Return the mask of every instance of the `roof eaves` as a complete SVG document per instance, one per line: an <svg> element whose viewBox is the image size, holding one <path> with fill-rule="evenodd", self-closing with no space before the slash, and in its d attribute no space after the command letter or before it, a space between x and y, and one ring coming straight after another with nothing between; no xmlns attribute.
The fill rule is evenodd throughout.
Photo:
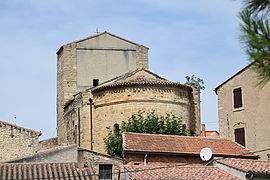
<svg viewBox="0 0 270 180"><path fill-rule="evenodd" d="M251 63L249 64L233 75L229 78L219 85L214 89L214 90L217 95L217 90L222 86L235 77L243 72L252 65L255 63Z"/></svg>

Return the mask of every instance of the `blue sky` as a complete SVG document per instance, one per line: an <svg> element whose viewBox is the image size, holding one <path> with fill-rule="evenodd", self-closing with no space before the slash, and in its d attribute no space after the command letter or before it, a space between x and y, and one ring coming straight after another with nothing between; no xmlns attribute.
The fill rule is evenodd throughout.
<svg viewBox="0 0 270 180"><path fill-rule="evenodd" d="M170 80L184 83L186 75L194 74L205 81L205 90L201 92L202 122L207 122L205 127L209 130L218 130L217 97L213 91L214 88L249 63L239 43L239 22L237 14L242 5L238 2L233 0L199 0L187 1L171 0L167 1L161 0L102 0L98 1L82 0L0 0L0 38L1 68L0 75L1 87L0 120L12 123L16 116L16 124L42 132L41 140L56 135L56 52L61 45L94 34L97 27L101 31L107 31L119 36L149 47L149 56L150 70Z"/></svg>

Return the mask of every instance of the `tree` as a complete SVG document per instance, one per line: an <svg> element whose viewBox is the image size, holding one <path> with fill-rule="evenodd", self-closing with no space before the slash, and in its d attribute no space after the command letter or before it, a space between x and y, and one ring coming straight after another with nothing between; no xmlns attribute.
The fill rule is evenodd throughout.
<svg viewBox="0 0 270 180"><path fill-rule="evenodd" d="M269 24L270 6L270 0L244 0L244 6L243 10L238 14L242 22L240 25L240 27L242 34L240 37L240 39L244 46L245 51L253 65L252 67L256 70L257 74L258 74L259 80L258 84L262 84L263 85L270 81L270 28Z"/></svg>
<svg viewBox="0 0 270 180"><path fill-rule="evenodd" d="M185 84L189 85L198 89L201 90L205 89L204 84L204 83L203 79L201 79L197 77L193 74L191 77L189 76L184 77L186 78L186 82Z"/></svg>
<svg viewBox="0 0 270 180"><path fill-rule="evenodd" d="M116 124L113 128L109 127L108 129L110 130L108 134L104 140L106 150L109 155L121 157L122 155L122 133L125 132L147 133L152 134L157 134L180 135L188 135L189 133L188 131L182 123L182 118L176 116L171 113L164 115L157 115L154 110L146 113L143 111L139 111L130 116L127 122L123 121L120 126Z"/></svg>

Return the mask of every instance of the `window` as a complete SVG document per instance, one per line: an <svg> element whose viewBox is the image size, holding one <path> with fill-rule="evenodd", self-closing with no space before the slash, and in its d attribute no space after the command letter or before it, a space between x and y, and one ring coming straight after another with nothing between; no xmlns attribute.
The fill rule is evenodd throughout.
<svg viewBox="0 0 270 180"><path fill-rule="evenodd" d="M270 154L267 154L268 160L270 160Z"/></svg>
<svg viewBox="0 0 270 180"><path fill-rule="evenodd" d="M112 178L112 165L110 164L100 164L99 167L99 180L111 180Z"/></svg>
<svg viewBox="0 0 270 180"><path fill-rule="evenodd" d="M99 79L93 79L93 85L94 87L98 85L99 85Z"/></svg>
<svg viewBox="0 0 270 180"><path fill-rule="evenodd" d="M235 138L235 142L236 142L242 145L243 146L245 146L245 132L244 128L239 128L234 130Z"/></svg>
<svg viewBox="0 0 270 180"><path fill-rule="evenodd" d="M235 88L237 89L233 89L233 94L234 108L239 108L243 107L242 100L242 88Z"/></svg>

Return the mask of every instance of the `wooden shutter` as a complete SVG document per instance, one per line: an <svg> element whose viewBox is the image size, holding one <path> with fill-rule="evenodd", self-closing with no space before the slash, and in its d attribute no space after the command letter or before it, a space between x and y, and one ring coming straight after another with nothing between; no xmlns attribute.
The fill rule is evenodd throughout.
<svg viewBox="0 0 270 180"><path fill-rule="evenodd" d="M242 88L237 88L233 90L234 105L234 108L239 108L243 106L242 101Z"/></svg>
<svg viewBox="0 0 270 180"><path fill-rule="evenodd" d="M238 128L240 129L235 129L234 133L235 135L235 142L236 142L242 145L243 146L245 146L245 132L244 128Z"/></svg>

